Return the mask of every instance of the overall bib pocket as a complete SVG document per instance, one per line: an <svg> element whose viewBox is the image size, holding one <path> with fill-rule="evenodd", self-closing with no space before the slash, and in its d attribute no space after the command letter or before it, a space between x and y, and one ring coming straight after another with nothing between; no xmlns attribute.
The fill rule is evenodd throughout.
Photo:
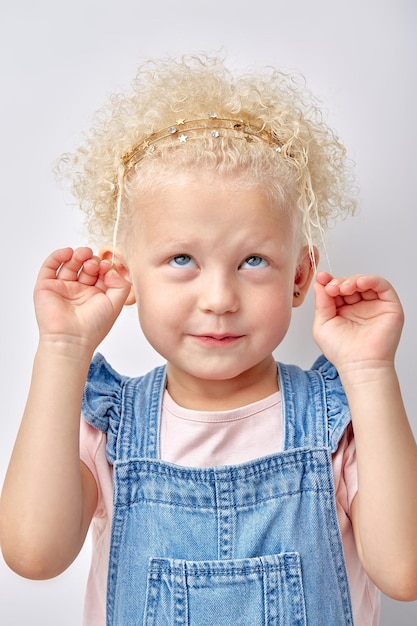
<svg viewBox="0 0 417 626"><path fill-rule="evenodd" d="M143 626L230 626L306 626L306 617L300 558L298 553L290 552L276 555L239 559L216 561L189 561L177 559L151 558L149 562L146 598Z"/></svg>

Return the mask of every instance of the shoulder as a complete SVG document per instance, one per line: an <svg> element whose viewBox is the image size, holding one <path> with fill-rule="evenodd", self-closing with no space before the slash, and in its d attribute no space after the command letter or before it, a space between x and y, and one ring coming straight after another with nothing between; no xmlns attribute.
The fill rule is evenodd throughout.
<svg viewBox="0 0 417 626"><path fill-rule="evenodd" d="M128 378L115 371L101 354L97 353L94 357L90 365L87 380L84 389L82 404L82 413L84 420L99 430L107 432L109 425L109 421L115 413L119 413L122 400L123 388Z"/></svg>
<svg viewBox="0 0 417 626"><path fill-rule="evenodd" d="M322 355L313 364L311 371L316 371L322 378L326 402L329 438L329 445L333 452L337 449L339 443L351 421L350 411L346 395L337 370L333 364Z"/></svg>
<svg viewBox="0 0 417 626"><path fill-rule="evenodd" d="M285 407L286 421L291 435L290 440L301 445L323 445L330 448L333 453L336 449L342 436L351 420L347 399L338 373L334 365L322 355L314 363L310 369L305 370L297 366L278 363L279 374L283 405ZM303 437L296 435L301 432Z"/></svg>
<svg viewBox="0 0 417 626"><path fill-rule="evenodd" d="M118 442L123 440L129 443L126 450L136 442L140 442L144 440L143 436L148 426L144 416L149 416L153 410L157 412L159 404L159 399L165 383L165 366L160 366L141 376L133 377L122 375L112 368L103 356L97 353L92 360L84 390L82 404L82 417L90 425L106 434L107 445L106 449L108 461L113 464L116 458L119 458L120 446ZM121 440L120 433L124 434Z"/></svg>
<svg viewBox="0 0 417 626"><path fill-rule="evenodd" d="M146 395L146 391L154 385L156 380L163 380L166 367L160 366L141 376L133 377L120 374L110 365L102 354L97 353L91 362L86 383L84 389L82 404L82 411L83 417L89 424L106 433L111 427L110 421L114 420L119 421L129 399Z"/></svg>

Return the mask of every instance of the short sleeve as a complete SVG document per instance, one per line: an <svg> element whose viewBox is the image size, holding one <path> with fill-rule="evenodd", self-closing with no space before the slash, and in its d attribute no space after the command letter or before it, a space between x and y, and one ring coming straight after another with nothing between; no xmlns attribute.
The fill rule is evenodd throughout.
<svg viewBox="0 0 417 626"><path fill-rule="evenodd" d="M112 368L101 354L97 353L92 360L84 390L82 404L82 417L89 424L107 435L107 447L108 459L110 463L114 462L116 442L122 411L123 391L127 378L119 374Z"/></svg>
<svg viewBox="0 0 417 626"><path fill-rule="evenodd" d="M335 479L336 497L337 502L342 508L346 515L350 518L352 502L358 490L358 475L357 468L356 449L352 425L350 424L341 439L337 450L332 457L334 475Z"/></svg>
<svg viewBox="0 0 417 626"><path fill-rule="evenodd" d="M103 501L102 488L99 468L97 466L97 458L100 454L100 449L105 447L105 437L104 433L96 429L82 419L80 426L80 459L88 468L94 477L98 491L98 505L95 515L99 514L103 507L102 502Z"/></svg>
<svg viewBox="0 0 417 626"><path fill-rule="evenodd" d="M332 452L336 451L339 443L351 420L349 405L338 373L334 365L322 355L314 362L312 369L317 371L321 374L324 386L327 410L328 430L328 436L329 446Z"/></svg>

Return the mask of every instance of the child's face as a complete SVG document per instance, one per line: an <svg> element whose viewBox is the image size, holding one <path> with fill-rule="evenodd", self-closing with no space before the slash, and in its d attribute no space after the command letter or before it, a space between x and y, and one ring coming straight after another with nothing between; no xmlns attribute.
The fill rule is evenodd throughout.
<svg viewBox="0 0 417 626"><path fill-rule="evenodd" d="M221 177L203 177L184 184L172 184L151 194L142 194L138 203L139 220L127 263L137 302L141 326L149 342L168 362L168 388L171 379L189 389L201 388L208 391L214 385L237 384L240 377L249 387L263 371L274 371L272 352L284 337L289 326L296 282L299 277L300 246L295 244L296 239L290 218L281 210L273 208L259 189L229 188Z"/></svg>

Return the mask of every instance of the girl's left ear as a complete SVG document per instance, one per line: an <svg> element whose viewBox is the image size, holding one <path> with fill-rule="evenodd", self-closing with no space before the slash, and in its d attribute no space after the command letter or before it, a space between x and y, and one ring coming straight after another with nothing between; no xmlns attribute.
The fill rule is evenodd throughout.
<svg viewBox="0 0 417 626"><path fill-rule="evenodd" d="M310 250L306 245L301 252L299 261L297 265L294 282L293 299L293 307L298 307L303 303L315 272L319 259L319 253L317 248L313 246L314 264L311 255Z"/></svg>
<svg viewBox="0 0 417 626"><path fill-rule="evenodd" d="M120 255L116 249L113 256L113 248L109 246L103 246L99 251L98 255L101 259L106 260L114 264L119 274L126 280L131 283L131 288L127 298L126 297L125 306L133 305L136 301L136 297L134 291L133 286L128 268Z"/></svg>

